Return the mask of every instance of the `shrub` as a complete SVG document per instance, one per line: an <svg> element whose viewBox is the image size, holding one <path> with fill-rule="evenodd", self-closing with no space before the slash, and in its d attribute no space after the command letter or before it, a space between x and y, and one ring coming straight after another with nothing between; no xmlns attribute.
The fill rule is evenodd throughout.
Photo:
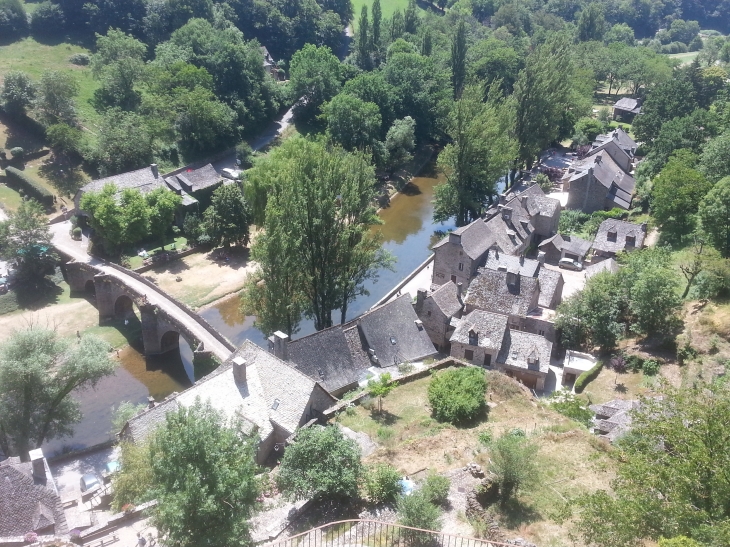
<svg viewBox="0 0 730 547"><path fill-rule="evenodd" d="M610 367L616 372L621 374L626 372L626 362L625 358L621 355L617 355L610 360Z"/></svg>
<svg viewBox="0 0 730 547"><path fill-rule="evenodd" d="M36 199L45 205L50 206L53 202L53 196L48 190L31 179L24 173L18 169L11 166L9 166L5 169L5 173L9 180L15 182L24 192L26 194Z"/></svg>
<svg viewBox="0 0 730 547"><path fill-rule="evenodd" d="M400 475L394 467L386 464L376 464L367 468L365 472L364 488L366 496L371 503L379 504L388 501L395 500L401 492Z"/></svg>
<svg viewBox="0 0 730 547"><path fill-rule="evenodd" d="M553 183L552 183L547 175L543 173L536 174L535 182L539 185L543 192L547 193L551 191L553 187Z"/></svg>
<svg viewBox="0 0 730 547"><path fill-rule="evenodd" d="M559 223L559 232L563 234L576 234L582 232L584 225L591 219L590 215L578 210L567 209L561 212Z"/></svg>
<svg viewBox="0 0 730 547"><path fill-rule="evenodd" d="M701 544L695 540L684 536L678 536L670 539L664 538L660 538L658 543L659 547L701 547Z"/></svg>
<svg viewBox="0 0 730 547"><path fill-rule="evenodd" d="M22 158L24 155L24 149L21 147L14 147L10 149L11 156L14 158Z"/></svg>
<svg viewBox="0 0 730 547"><path fill-rule="evenodd" d="M490 471L494 474L499 487L500 497L503 504L506 502L520 490L532 486L539 480L539 468L536 460L537 446L524 437L509 434L505 434L495 441L490 451Z"/></svg>
<svg viewBox="0 0 730 547"><path fill-rule="evenodd" d="M31 16L30 23L30 30L33 35L40 38L48 36L56 36L63 33L65 24L64 12L58 4L46 1L39 4Z"/></svg>
<svg viewBox="0 0 730 547"><path fill-rule="evenodd" d="M587 371L583 372L576 380L574 385L574 389L575 393L580 393L584 390L587 385L597 377L601 370L603 366L603 361L599 361L592 368Z"/></svg>
<svg viewBox="0 0 730 547"><path fill-rule="evenodd" d="M89 65L91 60L90 55L83 53L76 53L70 57L69 62L75 65L84 66Z"/></svg>
<svg viewBox="0 0 730 547"><path fill-rule="evenodd" d="M397 507L398 519L398 523L405 526L427 530L441 530L441 510L430 502L422 491L418 491L408 496L401 496L398 500ZM415 535L411 539L418 544L425 543L429 539L426 537L422 537L416 533L411 533Z"/></svg>
<svg viewBox="0 0 730 547"><path fill-rule="evenodd" d="M479 443L486 447L489 447L492 441L492 434L490 430L486 430L479 433L478 437Z"/></svg>
<svg viewBox="0 0 730 547"><path fill-rule="evenodd" d="M629 371L633 372L637 372L642 370L644 359L637 355L629 355L626 359L626 366Z"/></svg>
<svg viewBox="0 0 730 547"><path fill-rule="evenodd" d="M544 174L548 177L551 182L558 182L563 176L563 171L556 167L545 167L540 170L542 174Z"/></svg>
<svg viewBox="0 0 730 547"><path fill-rule="evenodd" d="M434 376L428 387L428 398L434 416L437 420L456 423L472 420L478 417L483 411L486 405L485 396L487 385L484 370L474 367L467 367L443 372Z"/></svg>
<svg viewBox="0 0 730 547"><path fill-rule="evenodd" d="M559 413L573 420L582 424L587 427L591 426L594 414L582 404L580 400L576 399L572 393L562 392L555 392L549 401L551 407Z"/></svg>
<svg viewBox="0 0 730 547"><path fill-rule="evenodd" d="M72 231L72 236L74 240L81 240L82 236L82 231L80 227L74 227Z"/></svg>
<svg viewBox="0 0 730 547"><path fill-rule="evenodd" d="M450 485L450 481L448 478L430 471L421 486L421 491L431 503L438 505L442 505L447 501Z"/></svg>
<svg viewBox="0 0 730 547"><path fill-rule="evenodd" d="M659 370L660 364L657 360L653 359L648 359L643 362L642 370L645 375L649 376L653 376L657 374Z"/></svg>

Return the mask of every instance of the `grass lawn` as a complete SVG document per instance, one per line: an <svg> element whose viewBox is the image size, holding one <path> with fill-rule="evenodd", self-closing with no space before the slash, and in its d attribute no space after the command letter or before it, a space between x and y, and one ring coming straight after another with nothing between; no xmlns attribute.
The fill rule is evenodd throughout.
<svg viewBox="0 0 730 547"><path fill-rule="evenodd" d="M680 61L682 65L684 65L692 63L699 53L699 51L694 52L681 53L673 54L669 54L668 56L673 59L676 59Z"/></svg>
<svg viewBox="0 0 730 547"><path fill-rule="evenodd" d="M404 12L408 5L408 0L381 0L382 19L390 18L396 10ZM363 4L368 7L368 16L371 23L372 21L372 8L373 0L353 0L354 16L352 26L356 30ZM423 12L425 11L419 5L419 10Z"/></svg>
<svg viewBox="0 0 730 547"><path fill-rule="evenodd" d="M0 176L0 207L7 212L14 212L19 206L22 200L18 192L8 187L4 182L5 178L4 176Z"/></svg>
<svg viewBox="0 0 730 547"><path fill-rule="evenodd" d="M149 255L153 255L164 250L183 249L187 244L187 239L181 236L173 239L162 246L158 246L151 249L148 249L144 246ZM144 259L138 255L130 256L129 262L132 269L140 267L143 265Z"/></svg>
<svg viewBox="0 0 730 547"><path fill-rule="evenodd" d="M383 414L378 413L376 400L341 413L337 419L342 425L367 434L380 447L366 459L366 463L387 462L406 474L414 474L425 468L441 472L461 467L474 460L487 468L489 464L489 449L479 443L479 433L488 431L495 437L514 428L521 428L540 448L538 456L542 473L540 485L520 495L519 500L500 512L501 525L511 536L518 535L541 545L569 545L567 529L552 522L551 516L565 501L585 492L607 487L613 475L614 463L609 454L611 448L590 434L586 428L566 418L528 396L515 382L496 372L488 372L489 391L487 397L490 408L489 413L475 423L459 427L438 422L431 418L426 391L431 378L425 378L397 387L383 401Z"/></svg>

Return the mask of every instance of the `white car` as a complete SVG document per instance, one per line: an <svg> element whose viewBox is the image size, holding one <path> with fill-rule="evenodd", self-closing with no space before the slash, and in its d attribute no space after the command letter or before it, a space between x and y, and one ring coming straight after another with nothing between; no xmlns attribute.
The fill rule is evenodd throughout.
<svg viewBox="0 0 730 547"><path fill-rule="evenodd" d="M582 264L575 260L568 258L564 258L559 260L559 268L577 271L582 271Z"/></svg>
<svg viewBox="0 0 730 547"><path fill-rule="evenodd" d="M234 180L240 180L241 172L241 170L229 168L225 168L221 170L221 175L226 178Z"/></svg>

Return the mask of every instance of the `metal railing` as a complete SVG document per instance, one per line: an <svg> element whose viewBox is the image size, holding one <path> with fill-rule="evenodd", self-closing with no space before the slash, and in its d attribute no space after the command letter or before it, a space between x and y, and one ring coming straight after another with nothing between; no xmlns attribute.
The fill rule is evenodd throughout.
<svg viewBox="0 0 730 547"><path fill-rule="evenodd" d="M369 520L352 519L333 522L287 538L266 544L266 547L511 547L507 544L483 539L472 538L434 531L424 530L395 524Z"/></svg>

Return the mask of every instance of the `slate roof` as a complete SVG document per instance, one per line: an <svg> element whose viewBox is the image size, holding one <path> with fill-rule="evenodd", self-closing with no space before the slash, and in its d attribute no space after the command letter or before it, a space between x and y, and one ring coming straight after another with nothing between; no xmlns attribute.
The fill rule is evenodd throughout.
<svg viewBox="0 0 730 547"><path fill-rule="evenodd" d="M628 134L625 130L618 126L616 129L608 133L597 136L593 144L594 147L599 145L609 140L612 140L618 144L630 157L634 157L638 145Z"/></svg>
<svg viewBox="0 0 730 547"><path fill-rule="evenodd" d="M428 296L435 302L438 307L447 318L455 315L462 309L463 304L458 297L458 287L454 282L450 281L440 286Z"/></svg>
<svg viewBox="0 0 730 547"><path fill-rule="evenodd" d="M502 347L507 328L508 316L501 314L497 314L481 310L475 310L460 320L454 332L451 337L450 341L471 345L470 331L474 331L478 334L477 345L479 347L498 350Z"/></svg>
<svg viewBox="0 0 730 547"><path fill-rule="evenodd" d="M589 241L574 236L557 234L552 237L545 240L537 247L540 249L545 249L551 244L560 250L564 250L568 253L576 255L583 259L593 244Z"/></svg>
<svg viewBox="0 0 730 547"><path fill-rule="evenodd" d="M363 370L356 366L350 353L347 339L340 325L338 325L292 341L288 345L288 359L297 369L322 385L330 393L335 392L358 381Z"/></svg>
<svg viewBox="0 0 730 547"><path fill-rule="evenodd" d="M507 282L508 272L497 271L484 268L480 268L477 275L470 284L465 300L466 304L478 309L505 314L526 315L530 312L533 295L539 290L538 279L517 274L517 283L510 286Z"/></svg>
<svg viewBox="0 0 730 547"><path fill-rule="evenodd" d="M606 199L613 201L617 206L627 209L630 207L636 184L634 178L625 172L604 149L594 154L574 163L564 179L568 179L571 183L587 177L591 171L595 179L607 189Z"/></svg>
<svg viewBox="0 0 730 547"><path fill-rule="evenodd" d="M122 431L122 435L135 443L142 441L159 426L164 423L167 413L179 409L179 405L176 397L177 393L174 393L153 407L144 409L140 413L129 419Z"/></svg>
<svg viewBox="0 0 730 547"><path fill-rule="evenodd" d="M171 188L177 190L182 190L193 193L216 185L220 183L222 178L210 163L198 169L185 171L169 177L164 180Z"/></svg>
<svg viewBox="0 0 730 547"><path fill-rule="evenodd" d="M559 287L560 281L564 279L562 273L557 271L548 269L544 267L540 269L538 276L540 293L538 301L539 306L547 308L551 308L555 294ZM556 302L560 302L560 297Z"/></svg>
<svg viewBox="0 0 730 547"><path fill-rule="evenodd" d="M412 306L410 293L404 295L365 313L357 321L368 347L374 350L380 365L385 366L406 362L418 361L437 353L425 329L419 329L415 322L418 318Z"/></svg>
<svg viewBox="0 0 730 547"><path fill-rule="evenodd" d="M467 256L473 260L479 259L484 254L494 241L494 237L491 233L482 219L477 219L468 225L458 228L445 237L432 248L436 249L448 243L450 239L450 235L460 236L461 245Z"/></svg>
<svg viewBox="0 0 730 547"><path fill-rule="evenodd" d="M555 213L557 211L561 209L560 200L547 196L538 184L532 184L517 196L515 198L530 198L528 202L532 211L538 210L541 216L545 216L552 217ZM535 214L533 211L529 214Z"/></svg>
<svg viewBox="0 0 730 547"><path fill-rule="evenodd" d="M126 189L136 189L143 193L151 192L157 188L166 186L163 178L159 173L156 166L148 166L140 169L116 175L95 180L82 187L79 191L81 194L93 191L101 191L106 184L113 183L119 191Z"/></svg>
<svg viewBox="0 0 730 547"><path fill-rule="evenodd" d="M602 261L591 265L584 269L584 274L586 279L587 279L599 273L604 271L608 271L612 273L616 273L619 269L618 264L614 258L609 258Z"/></svg>
<svg viewBox="0 0 730 547"><path fill-rule="evenodd" d="M632 422L631 411L640 407L640 401L636 400L626 400L616 399L600 405L590 405L589 409L596 413L595 430L600 436L613 442L629 430ZM599 418L599 416L604 416L607 418Z"/></svg>
<svg viewBox="0 0 730 547"><path fill-rule="evenodd" d="M347 326L343 328L343 333L346 339L347 343L354 366L361 370L369 368L372 364L368 355L367 348L367 343L356 322L352 322Z"/></svg>
<svg viewBox="0 0 730 547"><path fill-rule="evenodd" d="M48 466L45 462L47 479L41 480L33 477L32 463L21 463L19 458L12 457L0 462L0 537L22 536L28 532L45 530L50 526L54 526L53 535L64 535L68 533L68 526L61 502Z"/></svg>
<svg viewBox="0 0 730 547"><path fill-rule="evenodd" d="M614 108L617 109L632 113L637 114L639 113L641 109L640 102L636 99L626 97L621 99L614 104Z"/></svg>
<svg viewBox="0 0 730 547"><path fill-rule="evenodd" d="M501 253L496 249L489 249L484 268L492 270L499 270L501 266L505 270L515 268L519 270L520 275L531 277L535 277L541 264L536 260L529 259L512 255Z"/></svg>
<svg viewBox="0 0 730 547"><path fill-rule="evenodd" d="M173 400L178 406L191 407L199 397L202 402L209 401L212 406L228 418L240 417L256 427L262 441L273 432L274 423L291 434L305 421L310 399L316 389L322 390L324 396L332 399L319 384L304 374L248 340L218 368L181 393L170 397L169 406L163 403L148 411L157 415L156 423L160 423L168 412L174 409ZM246 381L241 383L235 381L232 366L235 357L242 357L246 362ZM139 415L129 420L128 427L134 432ZM138 441L143 437L135 436L133 440Z"/></svg>
<svg viewBox="0 0 730 547"><path fill-rule="evenodd" d="M627 249L638 249L642 248L646 235L645 226L614 219L607 219L601 223L593 244L594 249L610 253L615 253ZM631 236L635 237L635 243L633 247L626 247L626 236ZM616 235L615 241L609 241L608 236L610 231L615 231Z"/></svg>
<svg viewBox="0 0 730 547"><path fill-rule="evenodd" d="M530 370L544 374L549 373L550 356L552 349L552 343L542 336L535 334L509 329L508 330L505 341L497 357L497 362L513 367ZM527 363L529 358L536 358L537 362L534 366Z"/></svg>

